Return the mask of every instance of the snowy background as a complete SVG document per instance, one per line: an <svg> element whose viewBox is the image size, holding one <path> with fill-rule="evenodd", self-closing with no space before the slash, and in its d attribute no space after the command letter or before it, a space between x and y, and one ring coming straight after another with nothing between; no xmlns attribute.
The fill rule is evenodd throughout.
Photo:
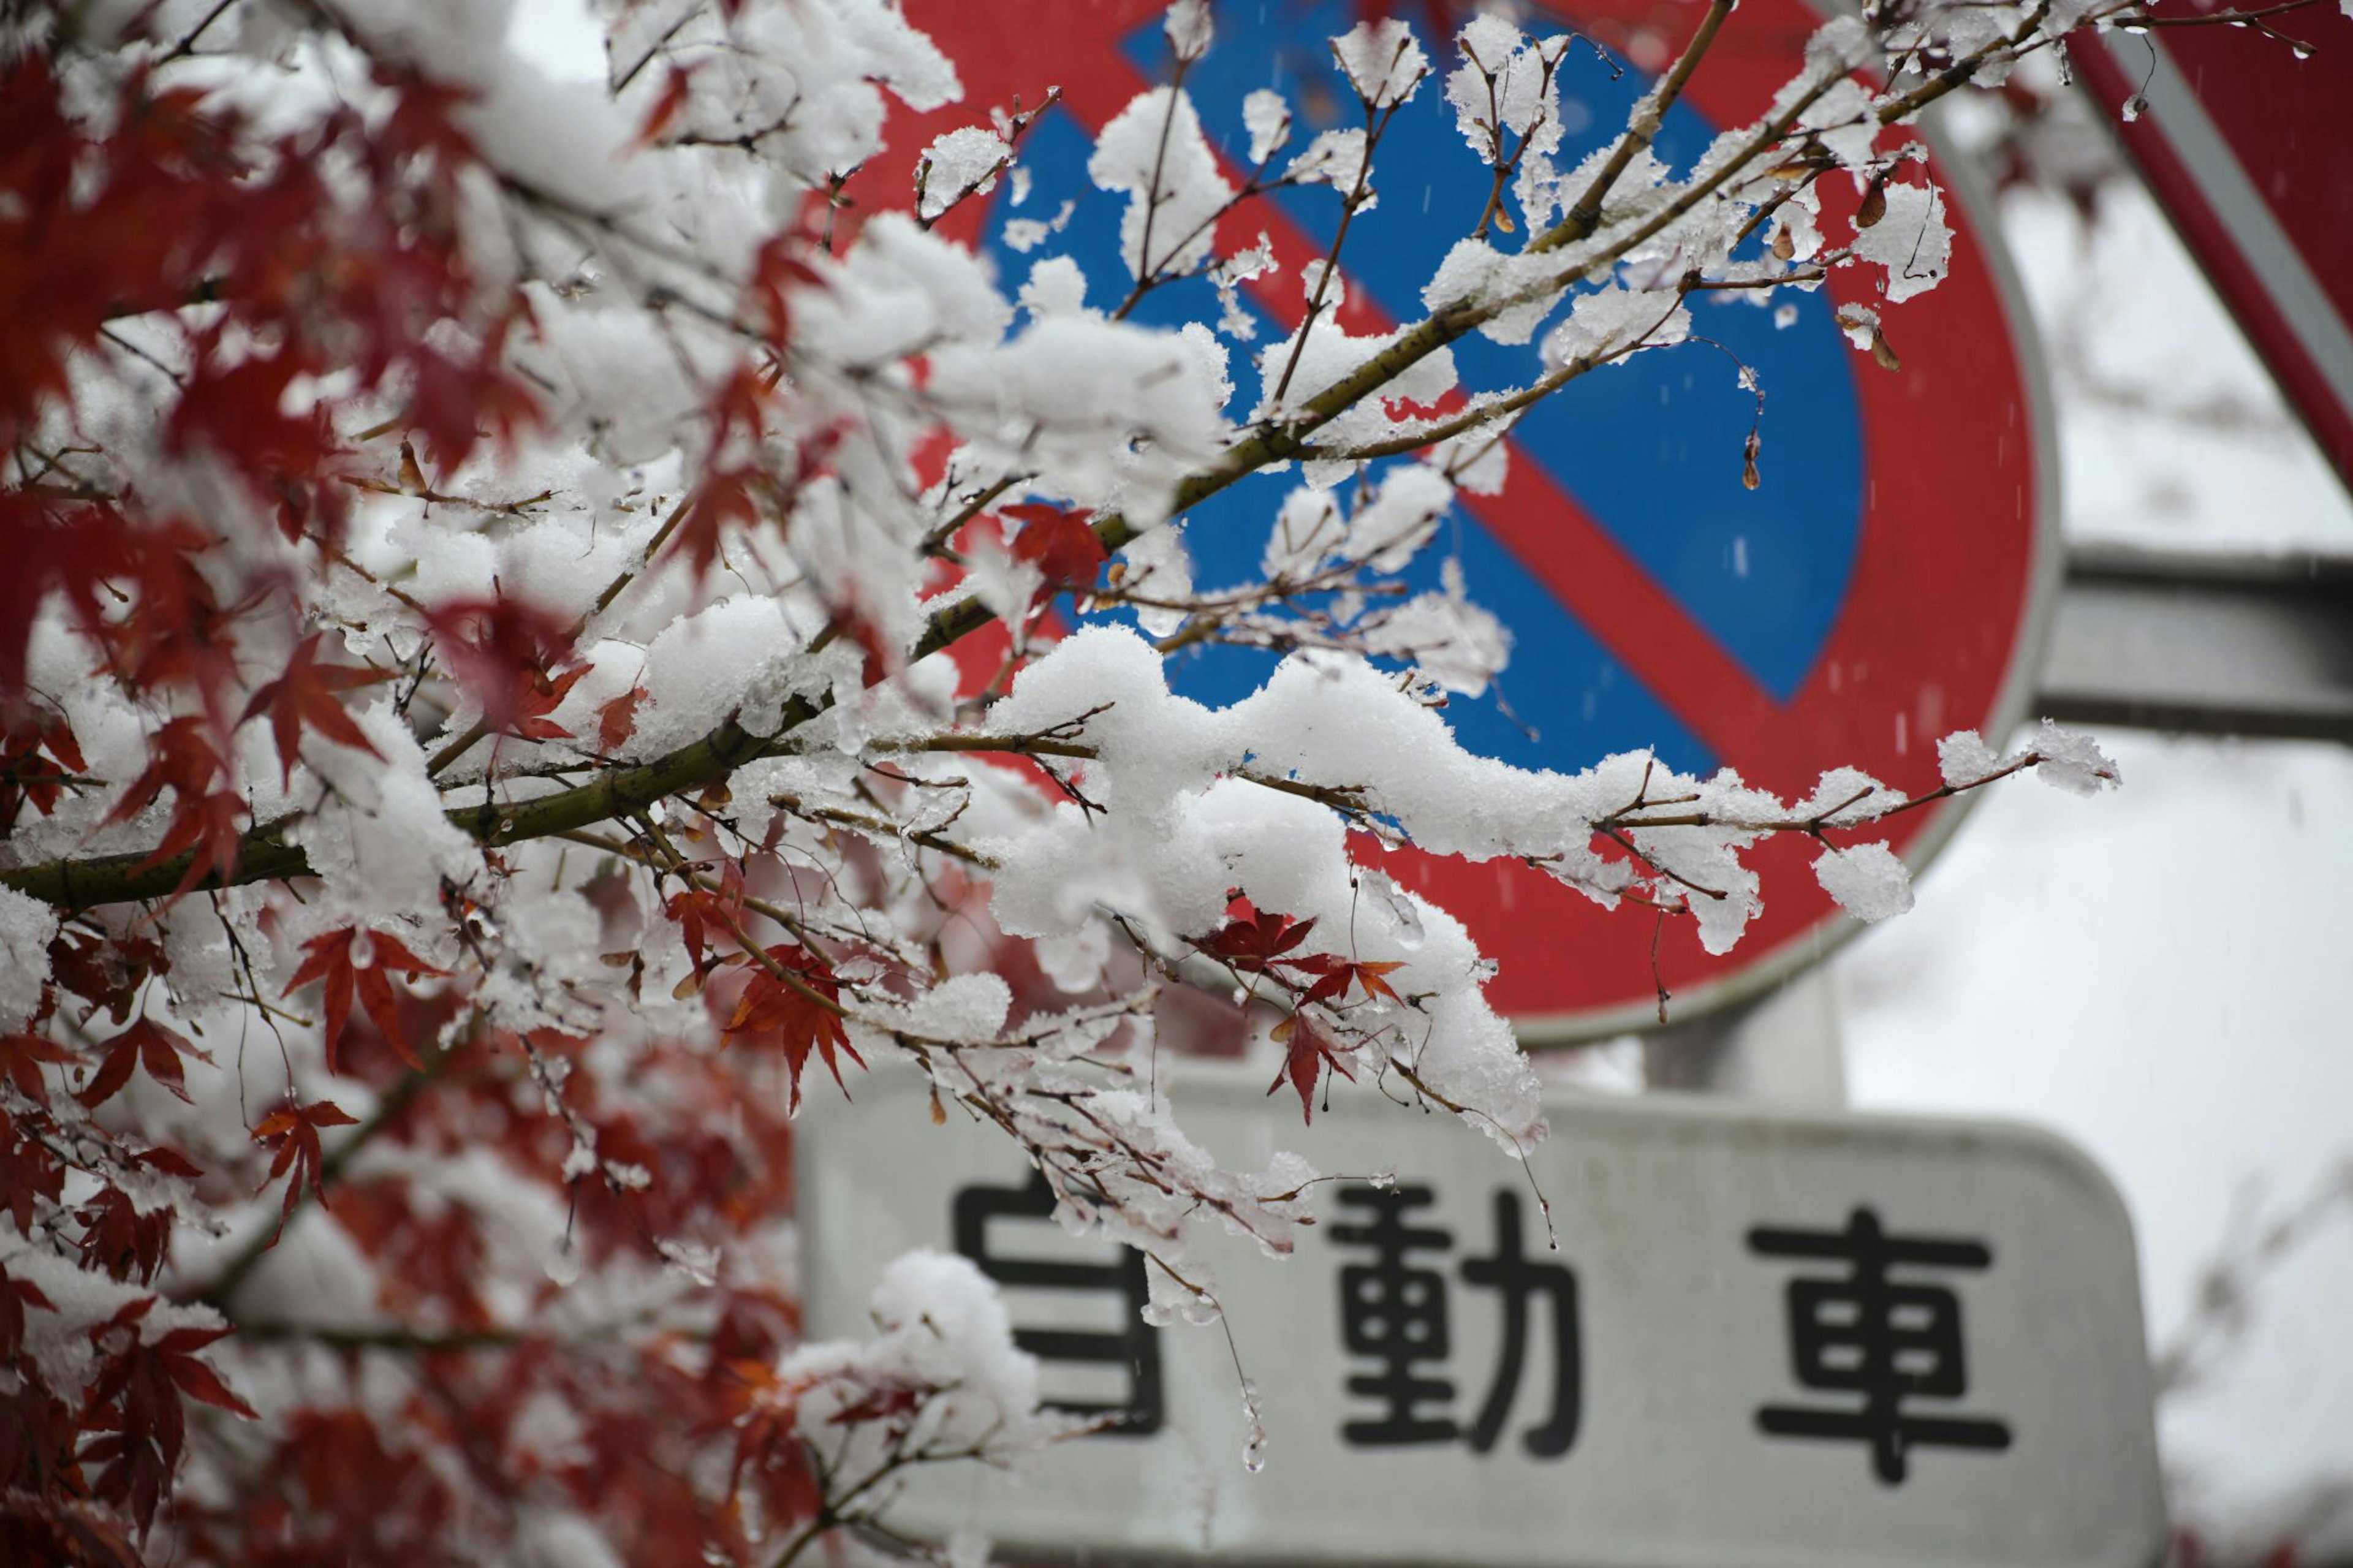
<svg viewBox="0 0 2353 1568"><path fill-rule="evenodd" d="M2124 791L2093 803L2030 784L1992 792L1922 882L1918 908L1849 945L1831 967L1843 1013L1852 1099L1863 1108L2017 1117L2059 1129L2093 1152L2121 1187L2137 1222L2153 1348L2168 1349L2192 1316L2204 1270L2345 1173L2353 1155L2353 751L2327 745L2176 740L2104 731L2126 775ZM2113 185L2090 229L2057 197L2011 195L2002 216L2016 260L2041 318L2059 395L2070 538L2173 548L2353 554L2353 510L2155 209L2129 185ZM2226 1541L2260 1542L2286 1529L2353 1538L2353 1203L2340 1204L2256 1279L2242 1331L2202 1340L2189 1382L2166 1400L2161 1425L2177 1511ZM551 70L600 76L604 64L575 0L521 0L516 33Z"/></svg>

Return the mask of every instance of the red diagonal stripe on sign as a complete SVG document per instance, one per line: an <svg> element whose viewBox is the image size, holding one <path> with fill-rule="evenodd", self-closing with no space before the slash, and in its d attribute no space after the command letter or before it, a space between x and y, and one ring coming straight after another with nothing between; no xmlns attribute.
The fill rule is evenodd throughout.
<svg viewBox="0 0 2353 1568"><path fill-rule="evenodd" d="M1506 486L1493 497L1464 496L1462 501L1538 582L1723 763L1737 768L1749 782L1786 792L1811 782L1805 758L1789 746L1778 703L1705 627L1694 620L1645 568L1514 445Z"/></svg>
<svg viewBox="0 0 2353 1568"><path fill-rule="evenodd" d="M1802 787L1811 780L1803 758L1785 753L1778 705L1746 668L1577 502L1540 468L1524 444L1512 439L1507 486L1496 497L1462 496L1462 503L1556 601L1703 744L1753 782L1785 790ZM1282 268L1271 285L1252 293L1286 331L1294 330L1306 303L1298 283L1303 266L1324 252L1275 203L1261 198L1227 216L1219 234L1220 254L1230 254L1266 231ZM1100 68L1064 86L1064 104L1092 134L1150 85L1123 56L1113 68ZM1365 289L1350 281L1346 326L1357 333L1395 331L1396 324ZM1246 174L1220 155L1221 173L1238 188Z"/></svg>

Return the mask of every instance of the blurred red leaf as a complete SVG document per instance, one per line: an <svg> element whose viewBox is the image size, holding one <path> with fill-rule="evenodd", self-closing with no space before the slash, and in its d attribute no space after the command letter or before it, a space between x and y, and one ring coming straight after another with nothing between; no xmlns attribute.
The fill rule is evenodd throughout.
<svg viewBox="0 0 2353 1568"><path fill-rule="evenodd" d="M185 1089L181 1056L192 1056L208 1063L213 1059L210 1054L174 1031L143 1016L106 1044L106 1054L89 1085L77 1096L85 1106L95 1109L126 1085L135 1066L143 1064L151 1079L184 1101L194 1103Z"/></svg>
<svg viewBox="0 0 2353 1568"><path fill-rule="evenodd" d="M1062 588L1091 589L1109 555L1088 519L1060 508L1039 504L1019 504L1000 509L1003 515L1024 522L1011 551L1016 559L1036 564L1045 578L1041 599Z"/></svg>
<svg viewBox="0 0 2353 1568"><path fill-rule="evenodd" d="M281 763L282 782L290 783L290 770L298 759L301 730L306 723L323 737L382 759L382 755L344 710L335 694L390 679L390 673L360 667L319 664L317 654L324 634L316 632L300 645L290 658L283 674L258 689L240 719L240 725L265 711L269 714L273 737Z"/></svg>

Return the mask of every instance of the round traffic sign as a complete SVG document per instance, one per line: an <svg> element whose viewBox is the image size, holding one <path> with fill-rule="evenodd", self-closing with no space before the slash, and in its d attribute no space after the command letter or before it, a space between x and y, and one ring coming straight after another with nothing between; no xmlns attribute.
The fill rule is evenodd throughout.
<svg viewBox="0 0 2353 1568"><path fill-rule="evenodd" d="M1511 629L1514 654L1498 685L1447 712L1466 747L1525 766L1576 770L1609 752L1648 748L1684 773L1725 767L1787 796L1804 793L1825 768L1852 763L1901 788L1936 783L1936 738L1968 727L1999 736L2022 715L2055 563L2048 527L2055 458L2022 309L1962 175L1929 153L1953 240L1949 277L1883 314L1901 369L1892 374L1849 344L1835 318L1840 304L1878 305L1874 268L1841 268L1820 291L1694 296L1694 332L1715 342L1641 354L1577 381L1531 410L1513 431L1508 480L1497 495L1460 497L1455 521L1406 577L1434 584L1443 558L1458 561L1469 595ZM956 0L907 0L906 11L958 64L965 102L894 128L877 192L905 174L931 138L994 107L1062 96L1023 142L1027 183L963 205L943 227L993 254L1009 289L1046 254L1075 258L1098 305L1126 294L1117 229L1126 197L1095 191L1085 171L1096 132L1167 71L1159 0L1036 0L1008 13ZM1531 1038L1588 1037L1651 1023L1653 924L1638 911L1606 911L1528 868L1367 849L1391 874L1461 917L1501 968L1489 995ZM1343 325L1359 333L1417 319L1422 289L1450 246L1477 224L1491 182L1441 105L1422 100L1396 117L1375 165L1379 199L1342 251ZM1219 38L1185 83L1238 186L1247 92L1282 88L1301 123L1293 145L1358 113L1325 42L1356 24L1351 0L1255 0L1215 6ZM1810 845L1759 846L1767 908L1732 954L1713 957L1672 926L1656 953L1680 1019L1751 994L1824 953L1849 924L1812 879ZM1544 0L1547 19L1596 41L1563 68L1564 168L1606 142L1697 21L1694 0ZM1669 168L1687 167L1721 131L1751 123L1799 66L1818 17L1801 0L1745 0L1664 125L1655 148ZM1219 226L1221 254L1270 236L1283 279L1249 298L1262 344L1281 342L1301 313L1300 268L1326 251L1340 213L1334 192L1312 186L1253 199ZM1289 474L1248 480L1187 515L1187 535L1203 586L1252 577ZM1203 701L1230 701L1263 681L1272 654L1218 647L1177 655L1171 683ZM1452 350L1467 389L1525 385L1532 355L1472 336ZM1209 283L1198 279L1159 290L1137 319L1163 322L1218 318ZM1891 823L1887 839L1915 868L1952 829L1950 805ZM1766 395L1762 486L1742 488L1742 445L1756 410L1734 364L1752 366ZM1820 182L1827 233L1842 233L1860 195L1839 177ZM1014 218L1054 222L1060 231L1034 252L1008 237ZM1240 407L1256 402L1250 343L1232 355Z"/></svg>

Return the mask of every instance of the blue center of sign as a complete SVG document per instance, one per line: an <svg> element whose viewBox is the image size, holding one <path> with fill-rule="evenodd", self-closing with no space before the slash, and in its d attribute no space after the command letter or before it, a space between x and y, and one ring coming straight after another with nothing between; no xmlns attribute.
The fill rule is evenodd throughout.
<svg viewBox="0 0 2353 1568"><path fill-rule="evenodd" d="M1536 465L1774 700L1788 700L1818 659L1848 589L1863 520L1863 454L1852 359L1824 292L1781 291L1763 309L1740 291L1691 296L1694 330L1756 370L1767 396L1762 489L1740 487L1740 449L1755 408L1726 355L1700 343L1641 354L1577 380L1528 411L1513 433L1511 462ZM1683 771L1712 770L1716 753L1643 687L1637 652L1623 658L1582 626L1478 514L1496 501L1469 497L1403 578L1415 590L1435 586L1445 556L1460 559L1471 597L1498 616L1514 637L1512 661L1494 689L1447 710L1463 745L1522 765L1577 768L1605 752L1647 746ZM1349 289L1401 323L1419 319L1421 290L1452 243L1475 226L1491 183L1431 83L1388 126L1375 167L1379 204L1355 225L1341 263ZM1362 123L1356 99L1333 63L1326 41L1356 22L1346 0L1271 0L1218 8L1218 44L1187 78L1205 130L1233 170L1247 170L1241 101L1261 86L1283 90L1295 114L1292 153L1324 129ZM1124 298L1130 280L1117 251L1125 197L1095 191L1085 173L1092 140L1065 111L1043 119L1023 149L1035 187L1017 216L999 194L988 243L1008 289L1045 253L1068 254L1083 270L1093 304ZM1259 476L1191 511L1187 535L1204 589L1252 579L1279 502L1298 475ZM1580 43L1563 66L1564 168L1602 143L1648 83L1621 59L1618 77ZM1230 702L1261 683L1273 657L1253 649L1189 648L1170 668L1177 688L1202 701ZM1536 373L1533 351L1472 335L1452 347L1465 391L1522 386ZM1281 213L1318 247L1328 247L1342 204L1328 186L1277 192ZM1198 278L1158 289L1135 318L1160 326L1218 316L1210 284ZM1655 149L1669 168L1685 169L1717 132L1685 103L1670 112ZM1254 352L1282 342L1286 330L1250 301L1261 332L1231 355L1239 409L1258 402ZM1066 231L1030 256L1004 245L1003 218L1051 219L1066 199L1076 203ZM1126 38L1125 55L1145 81L1166 79L1166 42L1156 20Z"/></svg>

